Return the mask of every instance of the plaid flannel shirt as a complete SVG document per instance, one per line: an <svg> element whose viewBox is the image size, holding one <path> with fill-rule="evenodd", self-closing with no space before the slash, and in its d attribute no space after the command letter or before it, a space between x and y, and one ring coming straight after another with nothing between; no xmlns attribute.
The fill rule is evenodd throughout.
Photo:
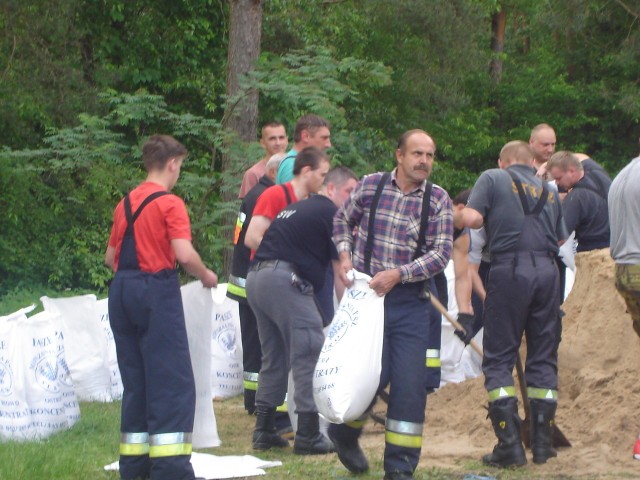
<svg viewBox="0 0 640 480"><path fill-rule="evenodd" d="M381 271L400 268L402 283L418 282L434 276L445 268L450 258L452 249L453 220L451 200L445 190L433 184L424 246L420 256L414 260L420 227L422 204L426 183L406 194L401 191L396 182L396 169L391 174L391 181L386 184L381 194L375 216L374 232L370 270L373 275ZM382 172L363 177L343 208L339 209L334 218L334 242L339 252L352 250L352 262L355 269L364 272L365 247L368 235L370 209Z"/></svg>

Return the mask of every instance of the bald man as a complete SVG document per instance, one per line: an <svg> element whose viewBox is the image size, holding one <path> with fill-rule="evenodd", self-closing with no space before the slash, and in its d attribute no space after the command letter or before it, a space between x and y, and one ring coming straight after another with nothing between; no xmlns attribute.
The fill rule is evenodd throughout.
<svg viewBox="0 0 640 480"><path fill-rule="evenodd" d="M524 332L527 340L526 379L532 414L532 447L534 463L545 463L547 459L557 455L551 444L552 426L557 405L557 349L559 326L559 274L555 259L558 253L559 245L567 236L557 191L548 190L545 182L536 176L533 168L534 152L525 142L513 141L506 144L500 151L499 168L486 171L478 178L463 214L466 227L479 228L486 225L491 262L491 271L487 285L483 316L485 331L483 339L484 353L482 366L489 398L489 414L498 442L492 453L482 457L485 464L500 467L523 466L527 461L520 436L520 422L512 373Z"/></svg>

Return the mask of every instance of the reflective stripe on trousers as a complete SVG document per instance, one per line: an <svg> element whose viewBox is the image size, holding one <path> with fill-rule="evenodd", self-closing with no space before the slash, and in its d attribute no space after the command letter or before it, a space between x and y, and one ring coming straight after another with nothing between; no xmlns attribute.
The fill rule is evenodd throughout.
<svg viewBox="0 0 640 480"><path fill-rule="evenodd" d="M399 421L387 418L385 426L385 441L390 444L402 447L419 449L422 445L422 440L423 424L403 421Z"/></svg>
<svg viewBox="0 0 640 480"><path fill-rule="evenodd" d="M426 356L425 365L429 368L441 368L440 349L426 349Z"/></svg>
<svg viewBox="0 0 640 480"><path fill-rule="evenodd" d="M497 401L496 400L504 398L516 397L515 388L512 386L504 386L488 391L489 402Z"/></svg>
<svg viewBox="0 0 640 480"><path fill-rule="evenodd" d="M245 390L257 391L259 375L258 373L245 371L243 374L243 386Z"/></svg>
<svg viewBox="0 0 640 480"><path fill-rule="evenodd" d="M149 436L149 455L151 458L155 458L182 455L190 455L192 451L192 432L175 432L173 433L166 433L153 435Z"/></svg>
<svg viewBox="0 0 640 480"><path fill-rule="evenodd" d="M527 390L528 397L531 399L549 400L553 401L557 401L558 395L557 390L551 389L528 387Z"/></svg>
<svg viewBox="0 0 640 480"><path fill-rule="evenodd" d="M120 455L134 456L149 455L149 437L148 433L144 432L128 433L122 432L121 435L119 450Z"/></svg>

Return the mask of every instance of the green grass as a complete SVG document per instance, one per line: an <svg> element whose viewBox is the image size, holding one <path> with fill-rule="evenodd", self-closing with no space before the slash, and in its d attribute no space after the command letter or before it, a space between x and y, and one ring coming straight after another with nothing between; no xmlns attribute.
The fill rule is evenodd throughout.
<svg viewBox="0 0 640 480"><path fill-rule="evenodd" d="M103 466L117 460L120 403L92 403L80 403L81 419L70 429L38 442L7 442L0 444L0 480L85 480L115 480L119 478L117 472L105 472ZM251 436L255 419L244 412L241 396L226 401L214 403L218 433L223 442L220 447L197 451L219 455L253 455L266 460L280 460L284 465L267 469L267 477L275 479L285 478L295 480L320 479L345 480L381 480L384 474L381 454L373 455L367 451L371 467L368 473L354 477L340 463L336 455L302 456L293 454L292 448L262 452L254 452L251 447ZM485 467L478 462L471 461L461 465L462 470L450 471L444 469L419 467L416 473L417 480L460 480L467 474L490 476L500 480L518 480L531 479L531 472L526 469L510 470L499 470ZM550 476L546 479L571 480L568 476ZM380 447L384 440L380 435Z"/></svg>
<svg viewBox="0 0 640 480"><path fill-rule="evenodd" d="M8 442L0 444L0 480L19 480L40 479L44 480L115 479L117 475L103 471L103 466L115 460L118 447L118 427L120 403L81 403L81 418L71 429L51 436L45 440L34 442Z"/></svg>

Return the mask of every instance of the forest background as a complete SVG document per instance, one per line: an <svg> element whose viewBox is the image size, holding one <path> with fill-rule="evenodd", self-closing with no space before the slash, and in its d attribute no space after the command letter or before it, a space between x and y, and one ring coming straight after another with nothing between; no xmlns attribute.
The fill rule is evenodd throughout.
<svg viewBox="0 0 640 480"><path fill-rule="evenodd" d="M275 120L285 124L291 140L296 119L305 112L323 115L332 122L333 163L351 166L359 175L393 168L396 138L410 127L428 130L439 145L432 179L453 195L470 186L481 171L494 167L501 145L512 139L528 140L531 128L538 123L551 123L558 136L557 148L588 153L614 176L638 151L640 112L640 2L633 0L230 0L2 0L0 12L0 301L24 291L90 291L105 294L111 272L102 264L115 204L145 176L140 164L140 146L151 133L172 134L188 146L190 154L175 192L186 200L192 221L194 243L206 262L226 279L241 173L264 154L256 142L261 124Z"/></svg>

